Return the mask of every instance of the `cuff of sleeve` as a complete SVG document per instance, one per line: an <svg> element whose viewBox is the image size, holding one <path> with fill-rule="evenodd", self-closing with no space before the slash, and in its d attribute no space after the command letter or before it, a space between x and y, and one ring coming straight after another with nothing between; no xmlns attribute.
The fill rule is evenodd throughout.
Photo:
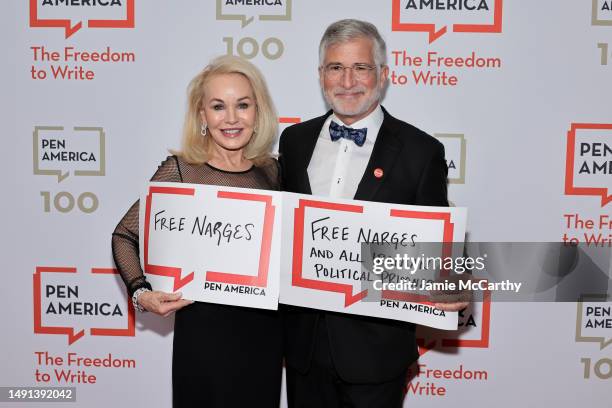
<svg viewBox="0 0 612 408"><path fill-rule="evenodd" d="M142 277L134 281L132 281L125 284L128 288L128 293L131 297L138 289L144 288L153 291L152 287L149 282L146 281L146 278Z"/></svg>

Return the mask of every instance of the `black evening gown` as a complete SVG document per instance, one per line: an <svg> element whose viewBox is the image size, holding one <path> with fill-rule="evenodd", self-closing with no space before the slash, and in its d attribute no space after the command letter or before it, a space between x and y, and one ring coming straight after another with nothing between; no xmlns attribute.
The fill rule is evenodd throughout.
<svg viewBox="0 0 612 408"><path fill-rule="evenodd" d="M173 407L279 407L282 365L282 338L280 317L277 311L196 302L176 312L175 318L172 377ZM207 164L195 165L187 163L177 156L170 156L161 165L153 177L152 181L180 182L274 190L278 190L280 185L277 162L272 160L266 165L254 166L244 172L229 172L217 169ZM150 287L142 271L139 260L138 218L139 206L137 201L129 210L114 230L112 242L114 259L130 294L142 287Z"/></svg>

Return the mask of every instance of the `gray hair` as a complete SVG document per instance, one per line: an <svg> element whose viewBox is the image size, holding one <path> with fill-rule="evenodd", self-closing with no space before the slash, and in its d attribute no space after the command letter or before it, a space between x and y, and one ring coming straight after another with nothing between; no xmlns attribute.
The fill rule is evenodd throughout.
<svg viewBox="0 0 612 408"><path fill-rule="evenodd" d="M332 23L326 30L321 40L319 48L319 65L322 66L326 52L329 46L350 41L360 38L366 38L371 40L373 44L373 58L378 70L381 66L386 64L386 46L385 42L374 25L368 22L354 19L344 19Z"/></svg>

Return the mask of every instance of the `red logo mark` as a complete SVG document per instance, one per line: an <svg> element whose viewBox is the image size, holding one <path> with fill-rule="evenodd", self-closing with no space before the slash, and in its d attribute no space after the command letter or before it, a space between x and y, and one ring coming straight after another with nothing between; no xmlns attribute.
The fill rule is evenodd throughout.
<svg viewBox="0 0 612 408"><path fill-rule="evenodd" d="M353 285L349 284L321 281L314 279L304 278L302 269L305 219L305 211L306 207L357 213L363 213L363 206L325 202L304 199L299 199L299 207L294 210L294 237L292 271L292 285L294 286L324 291L343 293L345 297L345 308L367 297L368 290L364 290L353 294ZM390 209L390 216L415 219L443 220L444 224L443 240L450 245L443 245L444 256L450 256L451 245L453 236L454 224L450 222L450 213L436 212L411 211L395 209ZM419 303L431 305L429 296L409 294L403 292L382 290L382 299L398 300L415 303Z"/></svg>
<svg viewBox="0 0 612 408"><path fill-rule="evenodd" d="M609 195L609 191L608 187L582 186L576 186L574 169L575 165L576 143L576 134L577 130L607 130L612 131L612 124L575 123L572 123L567 135L566 171L565 182L565 195L573 195L596 196L601 197L601 206L603 207L612 201L612 195Z"/></svg>
<svg viewBox="0 0 612 408"><path fill-rule="evenodd" d="M491 292L487 290L483 291L482 307L480 315L480 319L477 325L480 329L479 337L475 339L465 339L458 337L441 337L441 332L433 330L424 326L417 326L417 343L419 347L419 355L422 355L431 350L436 349L438 344L443 348L489 348L490 328L491 302ZM461 331L461 326L459 330L453 333L459 336ZM471 329L466 327L468 332ZM446 334L452 332L443 332Z"/></svg>
<svg viewBox="0 0 612 408"><path fill-rule="evenodd" d="M447 26L436 28L435 24L431 23L407 23L401 21L401 4L400 0L393 0L392 5L392 31L425 32L429 34L429 43L433 42L447 32ZM503 0L495 0L493 15L493 22L490 24L452 24L452 32L473 33L501 33L502 29L502 16Z"/></svg>
<svg viewBox="0 0 612 408"><path fill-rule="evenodd" d="M251 201L259 201L265 203L264 223L257 276L243 275L221 272L208 271L206 275L206 280L216 282L263 287L267 286L267 279L269 266L275 208L272 204L272 196L246 193L228 192L218 191L218 198L222 198Z"/></svg>
<svg viewBox="0 0 612 408"><path fill-rule="evenodd" d="M149 192L147 196L145 218L144 235L144 269L146 273L174 278L173 290L176 291L191 282L194 278L194 271L182 278L182 269L177 267L172 267L149 264L149 242L151 207L154 194L195 195L195 189L191 188L156 187L150 187Z"/></svg>
<svg viewBox="0 0 612 408"><path fill-rule="evenodd" d="M374 176L377 178L382 178L384 174L384 171L380 168L376 168L374 171Z"/></svg>
<svg viewBox="0 0 612 408"><path fill-rule="evenodd" d="M39 28L63 28L65 31L65 38L68 38L82 28L82 20L74 24L71 19L40 19L38 16L38 0L30 0L30 27ZM86 21L89 28L134 28L135 25L134 0L126 0L126 15L125 19L119 20L97 19L90 19Z"/></svg>
<svg viewBox="0 0 612 408"><path fill-rule="evenodd" d="M44 326L42 322L42 305L41 278L43 273L66 273L77 274L77 269L73 267L37 267L33 279L34 333L39 334L55 334L68 336L68 344L71 345L85 335L85 329L75 332L75 328L70 326ZM131 337L135 336L135 311L129 298L127 301L127 328L89 328L90 335L95 336L122 336ZM90 273L98 275L111 275L118 274L117 270L110 268L92 268Z"/></svg>
<svg viewBox="0 0 612 408"><path fill-rule="evenodd" d="M301 118L299 117L280 117L279 116L278 121L280 124L296 124L301 122Z"/></svg>
<svg viewBox="0 0 612 408"><path fill-rule="evenodd" d="M257 201L265 203L264 221L258 269L258 274L254 276L215 271L206 271L206 281L262 287L266 287L269 267L275 209L272 203L272 197L267 195L224 191L217 191L217 198L251 201ZM151 186L147 197L144 232L145 237L144 248L145 273L174 278L173 290L176 291L194 280L194 271L182 277L182 268L176 267L153 265L149 263L149 238L151 209L153 194L195 195L195 189L191 188L159 187Z"/></svg>
<svg viewBox="0 0 612 408"><path fill-rule="evenodd" d="M440 212L408 211L404 210L393 209L389 212L391 217L399 217L417 219L439 220L444 222L443 232L442 258L452 257L452 247L454 228L454 224L450 221L451 213ZM382 290L382 299L398 300L406 302L427 304L433 306L428 295L423 295L411 294L400 291ZM442 277L448 276L448 271L444 270L439 274Z"/></svg>
<svg viewBox="0 0 612 408"><path fill-rule="evenodd" d="M354 294L352 293L353 285L347 284L320 281L313 279L307 279L302 276L303 244L304 238L304 228L305 208L307 207L357 213L363 213L363 206L323 202L311 200L300 199L298 208L295 209L294 224L294 237L293 254L292 277L292 285L295 286L331 292L343 293L345 296L345 308L363 299L367 294L367 290Z"/></svg>

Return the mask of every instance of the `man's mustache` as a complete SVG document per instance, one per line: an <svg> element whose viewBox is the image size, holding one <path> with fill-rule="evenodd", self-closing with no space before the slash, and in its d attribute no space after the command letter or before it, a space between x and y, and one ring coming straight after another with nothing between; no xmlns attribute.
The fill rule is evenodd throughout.
<svg viewBox="0 0 612 408"><path fill-rule="evenodd" d="M357 86L348 89L339 87L334 88L331 90L331 94L335 96L340 95L346 95L360 93L365 93L367 89L363 86Z"/></svg>

